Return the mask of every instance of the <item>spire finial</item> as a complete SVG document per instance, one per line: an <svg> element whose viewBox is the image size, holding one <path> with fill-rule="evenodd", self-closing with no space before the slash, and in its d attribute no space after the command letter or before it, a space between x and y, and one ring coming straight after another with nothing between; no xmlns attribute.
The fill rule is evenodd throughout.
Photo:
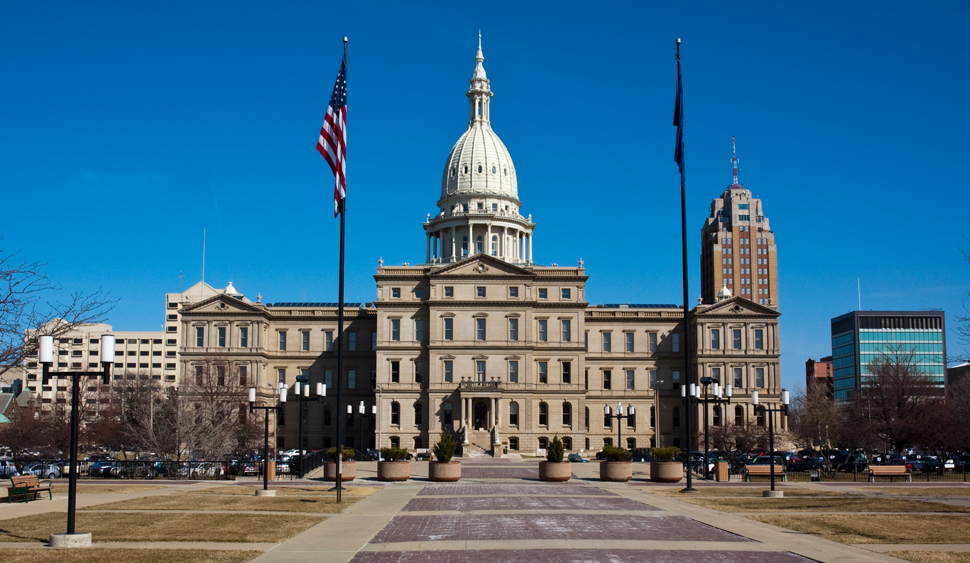
<svg viewBox="0 0 970 563"><path fill-rule="evenodd" d="M481 40L481 33L479 30L478 39L478 48L476 56L476 61L480 64L484 59L482 51Z"/></svg>

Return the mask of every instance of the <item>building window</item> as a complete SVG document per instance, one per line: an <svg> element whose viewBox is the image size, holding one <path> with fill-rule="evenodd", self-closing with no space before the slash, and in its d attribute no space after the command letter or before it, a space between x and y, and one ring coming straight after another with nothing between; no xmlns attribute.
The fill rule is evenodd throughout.
<svg viewBox="0 0 970 563"><path fill-rule="evenodd" d="M733 344L733 349L737 350L741 350L741 329L735 329L732 331L733 337L732 336Z"/></svg>
<svg viewBox="0 0 970 563"><path fill-rule="evenodd" d="M566 300L570 299L571 291L569 288L562 288L561 291L561 299Z"/></svg>
<svg viewBox="0 0 970 563"><path fill-rule="evenodd" d="M584 410L584 423L586 431L589 431L590 427L590 411L588 405Z"/></svg>
<svg viewBox="0 0 970 563"><path fill-rule="evenodd" d="M391 341L400 341L400 319L391 319Z"/></svg>
<svg viewBox="0 0 970 563"><path fill-rule="evenodd" d="M611 352L611 333L605 331L602 335L602 346L603 352Z"/></svg>
<svg viewBox="0 0 970 563"><path fill-rule="evenodd" d="M196 327L196 347L204 347L204 327Z"/></svg>
<svg viewBox="0 0 970 563"><path fill-rule="evenodd" d="M484 383L486 380L486 362L481 360L476 362L476 381Z"/></svg>
<svg viewBox="0 0 970 563"><path fill-rule="evenodd" d="M572 446L572 442L570 437L564 437L563 439L562 437L563 449L569 451L573 450Z"/></svg>
<svg viewBox="0 0 970 563"><path fill-rule="evenodd" d="M603 390L611 390L611 370L603 370Z"/></svg>
<svg viewBox="0 0 970 563"><path fill-rule="evenodd" d="M476 253L479 254L483 253L483 237L480 235L476 237ZM481 203L479 205L481 208Z"/></svg>
<svg viewBox="0 0 970 563"><path fill-rule="evenodd" d="M509 362L509 383L518 383L518 361L513 360Z"/></svg>
<svg viewBox="0 0 970 563"><path fill-rule="evenodd" d="M656 411L655 407L651 406L649 411L650 417L650 427L655 429L656 425Z"/></svg>
<svg viewBox="0 0 970 563"><path fill-rule="evenodd" d="M239 383L240 387L246 387L248 378L248 366L242 365L237 367L238 372L239 376Z"/></svg>
<svg viewBox="0 0 970 563"><path fill-rule="evenodd" d="M444 338L447 342L453 340L453 318L444 318Z"/></svg>
<svg viewBox="0 0 970 563"><path fill-rule="evenodd" d="M391 371L391 383L400 383L400 361L390 361Z"/></svg>
<svg viewBox="0 0 970 563"><path fill-rule="evenodd" d="M331 352L333 348L333 331L324 331L325 339L325 351Z"/></svg>
<svg viewBox="0 0 970 563"><path fill-rule="evenodd" d="M485 298L486 296L486 287L484 286L477 286L476 289L476 296L479 298Z"/></svg>
<svg viewBox="0 0 970 563"><path fill-rule="evenodd" d="M541 342L547 342L547 320L538 320L538 340Z"/></svg>
<svg viewBox="0 0 970 563"><path fill-rule="evenodd" d="M657 333L649 333L649 352L657 352Z"/></svg>
<svg viewBox="0 0 970 563"><path fill-rule="evenodd" d="M764 348L763 341L763 330L759 329L754 330L755 336L755 349L760 350Z"/></svg>
<svg viewBox="0 0 970 563"><path fill-rule="evenodd" d="M634 407L630 405L627 412L627 427L636 429L636 413Z"/></svg>
<svg viewBox="0 0 970 563"><path fill-rule="evenodd" d="M712 368L712 378L715 382L720 383L721 381L721 369L719 368Z"/></svg>
<svg viewBox="0 0 970 563"><path fill-rule="evenodd" d="M423 422L423 410L421 402L415 402L413 406L414 412L414 426L420 426Z"/></svg>
<svg viewBox="0 0 970 563"><path fill-rule="evenodd" d="M543 361L538 363L538 382L544 384L548 383L548 372L547 374L548 363Z"/></svg>
<svg viewBox="0 0 970 563"><path fill-rule="evenodd" d="M742 368L734 368L734 377L733 386L738 389L742 389L744 387L743 382L743 373Z"/></svg>
<svg viewBox="0 0 970 563"><path fill-rule="evenodd" d="M547 299L547 289L545 288L539 288L538 291L538 298L541 299Z"/></svg>
<svg viewBox="0 0 970 563"><path fill-rule="evenodd" d="M712 425L716 427L721 427L721 409L719 405L715 405L712 410Z"/></svg>
<svg viewBox="0 0 970 563"><path fill-rule="evenodd" d="M449 298L454 297L454 290L453 286L445 286L444 291L444 296Z"/></svg>
<svg viewBox="0 0 970 563"><path fill-rule="evenodd" d="M445 360L444 363L444 381L447 383L453 383L453 362L450 360Z"/></svg>
<svg viewBox="0 0 970 563"><path fill-rule="evenodd" d="M468 254L468 237L463 235L462 240L462 249L461 251L463 256L467 256Z"/></svg>
<svg viewBox="0 0 970 563"><path fill-rule="evenodd" d="M324 426L328 427L332 425L332 411L330 406L326 405L324 408Z"/></svg>
<svg viewBox="0 0 970 563"><path fill-rule="evenodd" d="M400 426L400 404L396 402L391 402L391 425L396 426Z"/></svg>
<svg viewBox="0 0 970 563"><path fill-rule="evenodd" d="M399 288L392 288L391 291L392 295L390 296L395 299L399 299L401 296L401 289Z"/></svg>
<svg viewBox="0 0 970 563"><path fill-rule="evenodd" d="M680 341L679 334L674 333L674 334L670 335L672 336L672 351L675 352L679 352L680 345Z"/></svg>
<svg viewBox="0 0 970 563"><path fill-rule="evenodd" d="M309 331L301 331L301 351L310 351L310 335Z"/></svg>
<svg viewBox="0 0 970 563"><path fill-rule="evenodd" d="M415 382L419 383L423 382L423 366L422 362L418 361L414 361L414 378Z"/></svg>
<svg viewBox="0 0 970 563"><path fill-rule="evenodd" d="M347 332L348 338L348 351L357 351L357 346L356 339L357 333L355 332Z"/></svg>
<svg viewBox="0 0 970 563"><path fill-rule="evenodd" d="M416 288L413 290L414 296L416 299L420 300L424 298L424 295L423 288Z"/></svg>
<svg viewBox="0 0 970 563"><path fill-rule="evenodd" d="M571 342L571 320L562 320L562 342Z"/></svg>
<svg viewBox="0 0 970 563"><path fill-rule="evenodd" d="M679 388L680 382L680 372L676 370L672 372L672 382L674 389L675 389Z"/></svg>
<svg viewBox="0 0 970 563"><path fill-rule="evenodd" d="M279 337L278 342L279 348L278 346L279 351L285 351L287 343L287 331L279 331Z"/></svg>
<svg viewBox="0 0 970 563"><path fill-rule="evenodd" d="M739 427L744 425L744 409L740 406L736 406L735 409L734 421L734 425Z"/></svg>
<svg viewBox="0 0 970 563"><path fill-rule="evenodd" d="M352 369L348 369L347 375L348 389L356 389L356 370Z"/></svg>
<svg viewBox="0 0 970 563"><path fill-rule="evenodd" d="M626 370L626 390L635 390L635 370Z"/></svg>
<svg viewBox="0 0 970 563"><path fill-rule="evenodd" d="M333 369L328 369L324 371L325 376L324 381L325 386L328 390L333 388Z"/></svg>
<svg viewBox="0 0 970 563"><path fill-rule="evenodd" d="M715 350L720 349L720 329L711 329L711 348Z"/></svg>
<svg viewBox="0 0 970 563"><path fill-rule="evenodd" d="M218 327L217 331L218 347L226 347L226 327Z"/></svg>
<svg viewBox="0 0 970 563"><path fill-rule="evenodd" d="M625 352L634 352L634 333L630 332L626 332L628 333L624 333L625 341Z"/></svg>
<svg viewBox="0 0 970 563"><path fill-rule="evenodd" d="M423 327L423 319L415 319L415 340L420 342L424 340Z"/></svg>
<svg viewBox="0 0 970 563"><path fill-rule="evenodd" d="M222 365L218 365L220 366L216 366L217 376L217 386L225 386L226 382L226 366Z"/></svg>
<svg viewBox="0 0 970 563"><path fill-rule="evenodd" d="M248 327L241 327L239 330L239 346L243 348L248 347Z"/></svg>
<svg viewBox="0 0 970 563"><path fill-rule="evenodd" d="M562 362L562 383L567 384L571 384L571 362Z"/></svg>
<svg viewBox="0 0 970 563"><path fill-rule="evenodd" d="M509 321L509 340L514 341L518 341L518 318L510 318Z"/></svg>
<svg viewBox="0 0 970 563"><path fill-rule="evenodd" d="M486 334L486 318L476 318L476 340L485 340Z"/></svg>
<svg viewBox="0 0 970 563"><path fill-rule="evenodd" d="M453 421L453 407L450 402L446 402L443 406L443 424L448 426L452 425Z"/></svg>
<svg viewBox="0 0 970 563"><path fill-rule="evenodd" d="M649 374L650 388L652 389L656 389L657 387L658 380L657 379L657 371L655 370L650 370Z"/></svg>
<svg viewBox="0 0 970 563"><path fill-rule="evenodd" d="M491 255L493 256L497 256L498 243L498 239L496 235L493 235L491 241Z"/></svg>
<svg viewBox="0 0 970 563"><path fill-rule="evenodd" d="M572 405L568 402L564 402L562 406L562 422L563 426L568 427L572 427Z"/></svg>
<svg viewBox="0 0 970 563"><path fill-rule="evenodd" d="M285 368L278 368L278 383L286 383L286 373ZM197 376L199 372L197 370Z"/></svg>
<svg viewBox="0 0 970 563"><path fill-rule="evenodd" d="M512 450L516 450L516 452L519 448L519 442L517 437L510 437L509 440L509 449Z"/></svg>
<svg viewBox="0 0 970 563"><path fill-rule="evenodd" d="M539 426L548 426L548 405L544 402L539 403L539 418L538 422Z"/></svg>
<svg viewBox="0 0 970 563"><path fill-rule="evenodd" d="M509 406L509 422L510 426L518 426L519 420L519 408L517 402L511 402Z"/></svg>
<svg viewBox="0 0 970 563"><path fill-rule="evenodd" d="M613 419L612 414L612 409L610 406L606 406L604 412L604 428L612 428Z"/></svg>
<svg viewBox="0 0 970 563"><path fill-rule="evenodd" d="M765 416L766 412L764 407L758 406L756 410L756 422L757 426L761 427L765 427Z"/></svg>
<svg viewBox="0 0 970 563"><path fill-rule="evenodd" d="M680 411L679 407L674 407L672 413L673 423L673 427L680 427Z"/></svg>
<svg viewBox="0 0 970 563"><path fill-rule="evenodd" d="M757 388L765 388L764 368L755 368L755 383Z"/></svg>
<svg viewBox="0 0 970 563"><path fill-rule="evenodd" d="M516 286L511 286L513 287L509 287L509 296L513 298L517 298L519 295L518 290L520 289Z"/></svg>
<svg viewBox="0 0 970 563"><path fill-rule="evenodd" d="M371 351L376 351L377 347L377 333L375 332L371 332Z"/></svg>

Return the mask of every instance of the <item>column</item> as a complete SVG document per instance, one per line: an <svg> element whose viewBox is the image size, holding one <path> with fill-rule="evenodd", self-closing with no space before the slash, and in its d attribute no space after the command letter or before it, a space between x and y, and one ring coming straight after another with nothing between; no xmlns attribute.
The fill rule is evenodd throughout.
<svg viewBox="0 0 970 563"><path fill-rule="evenodd" d="M427 241L426 244L426 263L431 263L431 232L426 232Z"/></svg>
<svg viewBox="0 0 970 563"><path fill-rule="evenodd" d="M456 227L453 226L451 236L451 254L450 259L453 263L455 261L456 243L455 239L456 235Z"/></svg>
<svg viewBox="0 0 970 563"><path fill-rule="evenodd" d="M473 237L473 224L469 222L468 231L469 229L468 242L468 256L474 255L476 251L475 243Z"/></svg>
<svg viewBox="0 0 970 563"><path fill-rule="evenodd" d="M531 231L528 236L528 242L529 246L528 251L528 261L533 263L532 242L533 235L532 235Z"/></svg>
<svg viewBox="0 0 970 563"><path fill-rule="evenodd" d="M495 426L500 428L500 422L501 418L500 413L500 398L495 398Z"/></svg>
<svg viewBox="0 0 970 563"><path fill-rule="evenodd" d="M487 223L486 236L483 247L483 249L487 255L491 255L491 247L492 233L491 229L492 227L491 222Z"/></svg>
<svg viewBox="0 0 970 563"><path fill-rule="evenodd" d="M502 250L502 257L508 262L509 246L508 228L507 226L503 228L503 232L501 248Z"/></svg>

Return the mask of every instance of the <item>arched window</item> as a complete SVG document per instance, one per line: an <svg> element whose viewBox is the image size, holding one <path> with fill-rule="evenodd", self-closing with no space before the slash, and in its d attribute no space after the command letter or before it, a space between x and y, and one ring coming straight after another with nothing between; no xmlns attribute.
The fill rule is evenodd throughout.
<svg viewBox="0 0 970 563"><path fill-rule="evenodd" d="M590 427L590 414L589 407L585 407L585 415L584 419L585 423L585 429L588 431Z"/></svg>
<svg viewBox="0 0 970 563"><path fill-rule="evenodd" d="M563 445L563 449L569 451L573 449L572 446L572 442L570 437L563 437L562 439Z"/></svg>
<svg viewBox="0 0 970 563"><path fill-rule="evenodd" d="M423 421L423 410L421 402L415 402L413 407L414 409L414 422L415 426L420 426Z"/></svg>
<svg viewBox="0 0 970 563"><path fill-rule="evenodd" d="M332 412L330 406L324 406L324 426L328 427L332 425Z"/></svg>
<svg viewBox="0 0 970 563"><path fill-rule="evenodd" d="M632 405L626 408L628 409L627 413L627 424L628 428L636 428L636 418L635 414L636 414L634 407Z"/></svg>
<svg viewBox="0 0 970 563"><path fill-rule="evenodd" d="M482 165L479 165L478 168L478 173L482 173L483 172L483 168Z"/></svg>
<svg viewBox="0 0 970 563"><path fill-rule="evenodd" d="M468 168L467 163L464 167L464 174L467 174L468 172Z"/></svg>
<svg viewBox="0 0 970 563"><path fill-rule="evenodd" d="M496 165L495 167L493 164L492 168L492 172L494 175L497 171Z"/></svg>
<svg viewBox="0 0 970 563"><path fill-rule="evenodd" d="M672 412L673 422L673 427L680 427L680 411L679 407L675 407Z"/></svg>
<svg viewBox="0 0 970 563"><path fill-rule="evenodd" d="M467 235L462 237L461 251L463 256L467 256L469 248L468 243L468 239Z"/></svg>
<svg viewBox="0 0 970 563"><path fill-rule="evenodd" d="M720 406L714 406L713 411L712 422L713 426L717 427L721 426L721 410Z"/></svg>
<svg viewBox="0 0 970 563"><path fill-rule="evenodd" d="M480 235L476 237L476 253L483 253L483 237Z"/></svg>
<svg viewBox="0 0 970 563"><path fill-rule="evenodd" d="M512 426L518 426L519 422L519 405L515 402L511 402L509 408L509 424Z"/></svg>
<svg viewBox="0 0 970 563"><path fill-rule="evenodd" d="M765 415L766 413L764 407L758 406L756 410L756 414L757 426L761 427L765 426L765 420L766 422Z"/></svg>
<svg viewBox="0 0 970 563"><path fill-rule="evenodd" d="M572 425L571 417L572 415L572 405L568 402L564 402L562 406L562 423L564 426L571 427Z"/></svg>
<svg viewBox="0 0 970 563"><path fill-rule="evenodd" d="M497 235L493 235L491 241L491 255L493 256L497 256L498 244L498 240Z"/></svg>
<svg viewBox="0 0 970 563"><path fill-rule="evenodd" d="M443 406L443 414L444 412L443 420L444 425L451 425L453 422L453 407L450 402L446 402Z"/></svg>
<svg viewBox="0 0 970 563"><path fill-rule="evenodd" d="M400 426L400 405L396 402L391 402L391 425Z"/></svg>
<svg viewBox="0 0 970 563"><path fill-rule="evenodd" d="M548 405L543 402L539 404L539 426L548 426Z"/></svg>
<svg viewBox="0 0 970 563"><path fill-rule="evenodd" d="M612 410L610 406L606 406L604 410L604 427L612 428L612 420L613 422L612 414Z"/></svg>
<svg viewBox="0 0 970 563"><path fill-rule="evenodd" d="M627 438L627 449L632 451L636 449L636 439L634 438Z"/></svg>
<svg viewBox="0 0 970 563"><path fill-rule="evenodd" d="M734 426L744 426L744 411L743 407L739 405L735 407L734 414Z"/></svg>

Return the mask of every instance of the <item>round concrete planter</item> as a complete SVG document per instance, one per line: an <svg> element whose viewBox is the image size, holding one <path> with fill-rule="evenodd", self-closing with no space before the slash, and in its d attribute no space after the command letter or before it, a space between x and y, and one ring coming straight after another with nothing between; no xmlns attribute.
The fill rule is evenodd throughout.
<svg viewBox="0 0 970 563"><path fill-rule="evenodd" d="M629 461L621 461L609 462L605 461L600 463L600 479L603 481L622 482L629 481L632 477L632 470L633 464Z"/></svg>
<svg viewBox="0 0 970 563"><path fill-rule="evenodd" d="M457 461L452 461L448 463L442 463L433 461L429 463L429 477L431 481L438 482L449 482L458 481L461 476L461 463Z"/></svg>
<svg viewBox="0 0 970 563"><path fill-rule="evenodd" d="M410 476L410 461L378 461L378 480L390 482L397 481L407 481Z"/></svg>
<svg viewBox="0 0 970 563"><path fill-rule="evenodd" d="M569 480L571 476L571 462L558 462L540 461L539 466L539 477L541 481L558 482L564 482Z"/></svg>
<svg viewBox="0 0 970 563"><path fill-rule="evenodd" d="M356 461L345 461L342 463L341 482L350 481L354 480L356 477ZM336 481L336 462L325 462L324 467L324 480L334 482Z"/></svg>
<svg viewBox="0 0 970 563"><path fill-rule="evenodd" d="M657 462L655 461L650 463L650 477L652 482L667 483L676 483L681 481L683 477L683 464L677 461L663 462Z"/></svg>

